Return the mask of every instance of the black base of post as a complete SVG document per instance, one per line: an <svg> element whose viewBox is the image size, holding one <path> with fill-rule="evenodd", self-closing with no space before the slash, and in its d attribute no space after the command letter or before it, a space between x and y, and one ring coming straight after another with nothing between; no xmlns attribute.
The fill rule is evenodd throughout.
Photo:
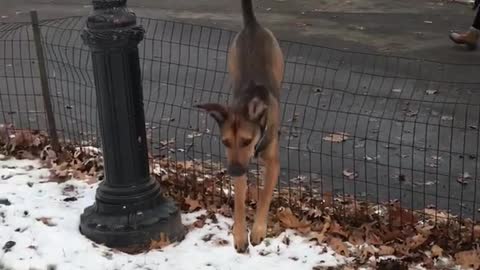
<svg viewBox="0 0 480 270"><path fill-rule="evenodd" d="M151 241L160 240L167 240L170 242L174 242L182 240L185 234L185 228L181 225L180 214L178 209L173 202L162 197L162 195L155 198L151 198L143 201L142 204L154 204L155 206L147 208L141 207L145 210L133 210L130 206L114 205L105 205L101 202L97 202L93 205L86 208L81 216L80 232L93 241L110 247L121 248L126 248L133 250L146 248L150 245Z"/></svg>
<svg viewBox="0 0 480 270"><path fill-rule="evenodd" d="M149 173L141 76L138 48L138 43L143 39L144 29L136 24L136 16L125 8L126 0L93 0L94 12L88 17L87 27L81 36L90 47L92 54L92 64L95 82L103 153L105 178L96 191L95 203L84 211L80 219L80 230L87 238L110 247L130 250L141 249L150 245L152 241L166 241L173 242L182 240L185 234L185 227L181 224L180 212L174 203L162 196L159 183L150 177Z"/></svg>

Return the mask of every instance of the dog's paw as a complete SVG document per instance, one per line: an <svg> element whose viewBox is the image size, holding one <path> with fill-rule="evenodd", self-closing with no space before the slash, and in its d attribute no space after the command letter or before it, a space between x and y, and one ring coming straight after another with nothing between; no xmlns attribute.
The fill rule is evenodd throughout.
<svg viewBox="0 0 480 270"><path fill-rule="evenodd" d="M249 244L248 239L248 233L247 229L245 225L240 225L238 226L234 225L233 228L234 246L237 252L240 253L247 253Z"/></svg>
<svg viewBox="0 0 480 270"><path fill-rule="evenodd" d="M251 238L250 240L253 246L255 246L259 244L264 240L266 236L267 226L265 225L254 224L252 230L252 232L250 238Z"/></svg>

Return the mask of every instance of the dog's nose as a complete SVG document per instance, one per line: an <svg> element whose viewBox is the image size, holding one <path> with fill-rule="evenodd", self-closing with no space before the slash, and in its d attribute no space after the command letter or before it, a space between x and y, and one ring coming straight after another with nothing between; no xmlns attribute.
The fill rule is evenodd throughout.
<svg viewBox="0 0 480 270"><path fill-rule="evenodd" d="M244 175L246 172L246 168L239 164L230 164L227 169L227 173L233 177L238 177Z"/></svg>

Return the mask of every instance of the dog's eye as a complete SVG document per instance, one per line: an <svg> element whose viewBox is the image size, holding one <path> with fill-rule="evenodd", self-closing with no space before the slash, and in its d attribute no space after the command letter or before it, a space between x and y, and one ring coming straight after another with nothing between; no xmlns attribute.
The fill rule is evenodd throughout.
<svg viewBox="0 0 480 270"><path fill-rule="evenodd" d="M243 139L241 142L241 146L244 147L245 147L251 144L252 140L253 139Z"/></svg>
<svg viewBox="0 0 480 270"><path fill-rule="evenodd" d="M231 146L230 142L227 140L222 140L222 143L226 146L224 147L230 148Z"/></svg>

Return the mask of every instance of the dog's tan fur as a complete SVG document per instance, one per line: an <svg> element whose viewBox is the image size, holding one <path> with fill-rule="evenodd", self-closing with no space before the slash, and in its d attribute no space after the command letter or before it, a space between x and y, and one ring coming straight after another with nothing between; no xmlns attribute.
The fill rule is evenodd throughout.
<svg viewBox="0 0 480 270"><path fill-rule="evenodd" d="M250 240L253 245L261 243L266 236L268 212L274 188L278 180L280 167L279 162L279 149L278 134L280 126L279 98L284 69L284 61L282 52L277 41L272 32L260 25L254 15L251 0L242 0L242 6L244 21L244 27L236 36L230 48L228 58L228 69L233 85L233 105L227 106L211 103L197 106L206 110L219 124L223 144L225 145L228 165L228 172L232 175L235 187L234 225L233 230L235 248L239 252L245 252L248 248L248 237L245 213L245 200L247 188L247 173L249 163L256 153L255 147L259 145L258 154L261 162L265 165L264 184L263 190L260 194Z"/></svg>

